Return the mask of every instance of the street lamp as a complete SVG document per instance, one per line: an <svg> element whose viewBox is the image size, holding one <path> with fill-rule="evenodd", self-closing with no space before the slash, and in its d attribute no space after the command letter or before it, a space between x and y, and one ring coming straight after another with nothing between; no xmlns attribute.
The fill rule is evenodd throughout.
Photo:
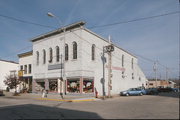
<svg viewBox="0 0 180 120"><path fill-rule="evenodd" d="M62 55L62 52L61 55L61 77L60 78L61 82L66 79L65 76L66 78L65 73L65 28L63 25L63 22L56 16L50 12L49 12L46 14L50 17L52 17L56 18L60 26L61 24L63 27L62 26L64 39L63 49L63 53L64 55ZM63 74L64 73L63 77L65 78L62 78L62 69L64 69L64 70ZM62 57L63 56L64 56L63 63L62 65ZM61 88L60 92L62 92L62 82L61 84ZM60 95L63 95L63 93L60 93ZM63 99L63 96L62 97Z"/></svg>
<svg viewBox="0 0 180 120"><path fill-rule="evenodd" d="M63 22L56 16L50 12L49 12L46 14L50 17L52 17L56 18L60 26L62 24L63 26Z"/></svg>

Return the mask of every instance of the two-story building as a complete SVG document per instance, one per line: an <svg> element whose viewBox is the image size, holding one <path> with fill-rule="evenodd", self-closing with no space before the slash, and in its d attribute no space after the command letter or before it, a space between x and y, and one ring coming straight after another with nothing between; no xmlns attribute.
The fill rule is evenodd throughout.
<svg viewBox="0 0 180 120"><path fill-rule="evenodd" d="M33 92L37 92L42 90L43 88L48 90L51 92L55 92L74 93L91 93L93 94L95 90L101 95L105 92L106 96L108 92L108 65L109 61L107 52L105 55L105 59L102 58L103 52L103 47L110 44L107 39L105 39L93 32L86 28L84 22L78 22L58 29L31 39L33 45L32 66L32 70L33 82L32 84L33 88ZM142 86L146 87L147 80L145 76L138 65L138 61L137 57L128 52L114 44L114 50L111 56L112 63L111 84L111 94L119 94L120 91L125 90L132 87L137 87ZM106 79L103 83L103 76ZM105 65L102 61L105 60Z"/></svg>
<svg viewBox="0 0 180 120"><path fill-rule="evenodd" d="M33 54L32 55L33 51L28 51L30 52L26 52L24 53L18 54L19 60L19 70L21 71L18 71L23 73L20 75L19 74L19 79L22 81L20 86L20 90L25 90L31 92L32 90L32 68Z"/></svg>

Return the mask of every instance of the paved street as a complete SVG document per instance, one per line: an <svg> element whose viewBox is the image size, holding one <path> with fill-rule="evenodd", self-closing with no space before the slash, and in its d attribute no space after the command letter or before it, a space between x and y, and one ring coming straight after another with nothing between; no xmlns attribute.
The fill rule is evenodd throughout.
<svg viewBox="0 0 180 120"><path fill-rule="evenodd" d="M118 97L110 99L102 100L87 102L65 102L53 101L41 100L29 99L17 98L20 96L14 97L4 96L0 96L0 115L2 120L23 119L53 119L51 118L58 119L66 119L71 118L76 119L83 118L94 119L92 118L106 119L110 118L119 119L131 118L132 119L179 119L179 98L178 93L162 93L158 96L147 96L149 95L141 96Z"/></svg>

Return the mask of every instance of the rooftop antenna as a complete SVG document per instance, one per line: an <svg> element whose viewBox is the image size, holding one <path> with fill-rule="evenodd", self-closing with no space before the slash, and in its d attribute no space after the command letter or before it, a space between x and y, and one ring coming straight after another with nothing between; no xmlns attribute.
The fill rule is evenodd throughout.
<svg viewBox="0 0 180 120"><path fill-rule="evenodd" d="M111 43L111 36L109 34L108 39L109 43Z"/></svg>

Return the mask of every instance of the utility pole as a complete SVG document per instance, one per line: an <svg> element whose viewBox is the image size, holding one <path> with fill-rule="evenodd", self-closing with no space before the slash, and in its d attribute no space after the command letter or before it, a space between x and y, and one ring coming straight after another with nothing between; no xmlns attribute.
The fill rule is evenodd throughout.
<svg viewBox="0 0 180 120"><path fill-rule="evenodd" d="M168 74L169 70L166 66L166 81L168 81Z"/></svg>
<svg viewBox="0 0 180 120"><path fill-rule="evenodd" d="M156 85L156 89L157 87L157 61L155 61L154 64L153 69L155 73L155 79L156 83L155 81Z"/></svg>
<svg viewBox="0 0 180 120"><path fill-rule="evenodd" d="M103 45L103 53L102 57L103 67L103 77L101 81L102 85L103 99L104 101L105 97L105 59L106 61L105 56L105 47Z"/></svg>
<svg viewBox="0 0 180 120"><path fill-rule="evenodd" d="M111 97L112 83L112 54L110 53L114 51L114 47L111 42L110 35L109 37L109 41L110 45L106 46L106 51L108 54L108 97L110 98Z"/></svg>
<svg viewBox="0 0 180 120"><path fill-rule="evenodd" d="M180 13L179 14L179 45L180 43ZM180 79L180 58L179 60L179 81ZM180 0L179 1L179 5L178 6L180 12L180 1ZM179 53L179 59L180 57L180 51ZM179 47L179 52L180 50L180 45Z"/></svg>
<svg viewBox="0 0 180 120"><path fill-rule="evenodd" d="M112 84L111 86L112 82L111 78L112 76L111 77L112 72L112 67L111 69L112 65L112 60L111 62L112 58L111 52L108 52L108 95L109 99L111 96Z"/></svg>
<svg viewBox="0 0 180 120"><path fill-rule="evenodd" d="M63 88L63 82L62 71L63 67L62 60L62 53L60 56L61 60L61 64L60 69L61 69L60 82L60 95L63 100L63 91L62 86Z"/></svg>

